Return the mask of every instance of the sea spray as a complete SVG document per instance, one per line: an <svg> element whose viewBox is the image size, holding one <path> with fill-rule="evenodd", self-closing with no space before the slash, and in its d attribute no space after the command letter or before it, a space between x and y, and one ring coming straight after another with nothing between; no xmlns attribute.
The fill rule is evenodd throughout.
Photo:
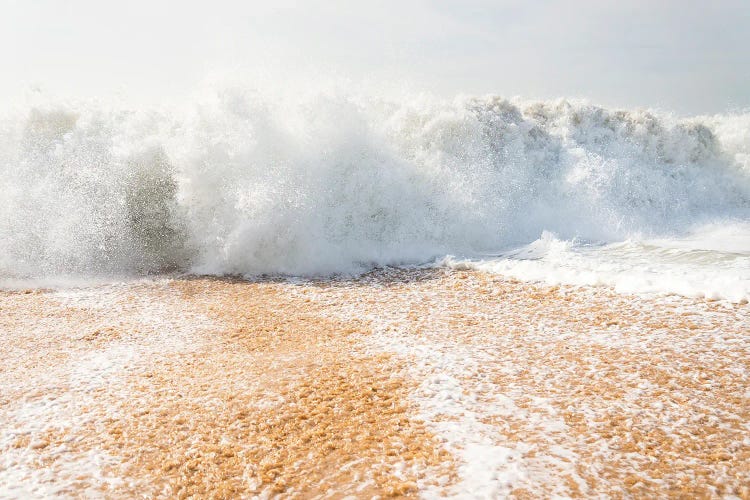
<svg viewBox="0 0 750 500"><path fill-rule="evenodd" d="M210 98L176 109L130 110L91 103L34 105L5 115L0 150L0 276L7 278L47 277L61 274L91 276L152 273L170 270L216 274L253 274L276 273L312 275L358 272L374 266L421 263L449 254L474 259L535 241L546 230L562 240L613 242L645 237L676 237L703 223L750 219L749 114L680 119L643 110L614 110L572 101L529 102L491 97L373 99L355 95L324 93L297 99L272 97L240 89L223 89Z"/></svg>

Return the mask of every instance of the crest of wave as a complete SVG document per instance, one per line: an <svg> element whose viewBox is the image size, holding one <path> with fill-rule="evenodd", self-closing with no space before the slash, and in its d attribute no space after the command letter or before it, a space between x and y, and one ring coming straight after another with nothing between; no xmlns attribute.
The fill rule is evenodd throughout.
<svg viewBox="0 0 750 500"><path fill-rule="evenodd" d="M638 234L670 235L707 220L748 217L750 210L750 114L682 119L650 112L611 110L576 101L527 102L488 97L375 99L339 92L325 92L305 97L278 97L240 89L226 89L178 109L125 109L94 103L50 103L7 113L0 126L0 275L17 277L146 273L173 270L223 274L322 274L359 271L374 265L418 263L446 254L474 256L534 240L546 229L562 237L612 241Z"/></svg>

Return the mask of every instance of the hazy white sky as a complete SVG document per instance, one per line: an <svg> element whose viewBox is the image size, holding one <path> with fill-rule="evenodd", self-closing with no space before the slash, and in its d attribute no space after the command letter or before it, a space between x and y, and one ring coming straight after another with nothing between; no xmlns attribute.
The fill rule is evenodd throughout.
<svg viewBox="0 0 750 500"><path fill-rule="evenodd" d="M408 1L261 1L59 0L0 0L0 62L3 66L0 91L10 100L36 86L50 93L83 97L105 97L112 94L150 102L191 92L208 76L225 73L250 74L260 68L285 74L292 68L303 74L338 75L384 83L405 82L414 89L449 95L457 93L492 93L533 98L584 97L605 105L658 107L684 113L700 113L750 107L750 0L514 1Z"/></svg>

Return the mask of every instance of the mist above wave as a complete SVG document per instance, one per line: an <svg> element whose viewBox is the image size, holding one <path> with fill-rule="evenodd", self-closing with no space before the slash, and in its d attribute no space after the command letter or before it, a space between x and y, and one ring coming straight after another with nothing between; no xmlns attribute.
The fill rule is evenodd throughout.
<svg viewBox="0 0 750 500"><path fill-rule="evenodd" d="M462 97L447 101L420 96L396 101L332 93L303 98L274 98L246 90L226 89L203 101L172 110L120 110L100 104L46 104L11 113L0 123L0 277L25 277L64 274L139 274L173 270L221 274L322 274L359 271L371 266L423 262L444 254L475 256L535 240L546 229L561 237L615 242L636 235L661 236L677 234L697 224L729 218L746 220L750 214L750 114L681 119L645 111L611 110L576 101L524 102L492 97Z"/></svg>

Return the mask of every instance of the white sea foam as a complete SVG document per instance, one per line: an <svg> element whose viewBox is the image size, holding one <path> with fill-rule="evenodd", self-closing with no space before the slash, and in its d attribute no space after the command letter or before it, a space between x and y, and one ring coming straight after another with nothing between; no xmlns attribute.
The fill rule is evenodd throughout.
<svg viewBox="0 0 750 500"><path fill-rule="evenodd" d="M750 224L724 224L704 226L679 238L661 239L633 239L622 242L606 244L585 244L579 241L563 241L547 232L530 244L492 258L459 260L449 257L438 262L451 267L476 269L511 276L522 280L544 282L551 285L566 284L593 286L609 286L622 293L671 293L685 296L747 303L750 299Z"/></svg>
<svg viewBox="0 0 750 500"><path fill-rule="evenodd" d="M6 113L0 124L0 278L7 284L12 280L60 276L117 276L172 270L219 274L285 273L302 275L357 272L374 266L422 263L451 254L476 261L503 254L488 267L520 277L555 281L554 273L571 273L573 282L588 280L592 259L603 266L614 261L622 278L631 264L645 261L657 266L674 259L666 240L688 245L690 232L704 224L750 228L750 114L679 119L642 110L620 111L569 101L527 102L488 97L374 99L344 92L312 92L292 98L234 88L220 90L181 109L128 110L96 103L48 103ZM686 283L671 287L671 291L744 298L748 247L744 242L730 259L724 252L684 268ZM564 249L535 260L509 258L507 250L532 243L547 230ZM632 285L599 272L597 280L626 289L646 289L647 285Z"/></svg>

